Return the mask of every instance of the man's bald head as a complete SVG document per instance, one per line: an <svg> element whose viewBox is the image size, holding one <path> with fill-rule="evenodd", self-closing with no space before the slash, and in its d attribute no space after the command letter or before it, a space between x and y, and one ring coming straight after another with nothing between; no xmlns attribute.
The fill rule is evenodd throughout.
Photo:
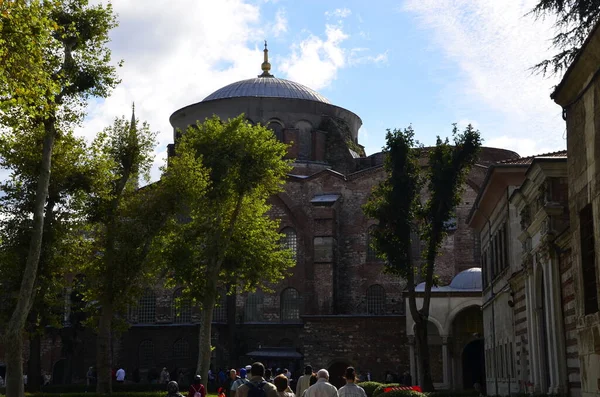
<svg viewBox="0 0 600 397"><path fill-rule="evenodd" d="M328 380L329 378L329 372L325 369L320 369L317 373L317 378L319 379L323 378L322 379Z"/></svg>

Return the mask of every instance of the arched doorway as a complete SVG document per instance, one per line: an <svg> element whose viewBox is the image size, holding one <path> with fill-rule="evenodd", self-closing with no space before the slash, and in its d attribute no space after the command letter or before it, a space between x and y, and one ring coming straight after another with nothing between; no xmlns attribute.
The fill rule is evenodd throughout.
<svg viewBox="0 0 600 397"><path fill-rule="evenodd" d="M341 361L337 361L332 364L328 369L329 373L329 382L335 386L339 389L341 387L345 385L345 381L344 376L346 368L351 365L347 362Z"/></svg>
<svg viewBox="0 0 600 397"><path fill-rule="evenodd" d="M64 384L65 382L65 375L66 365L67 361L64 359L60 359L54 364L52 374L52 383L55 384Z"/></svg>
<svg viewBox="0 0 600 397"><path fill-rule="evenodd" d="M485 365L484 346L482 338L470 342L463 348L462 356L463 389L468 390L473 389L475 383L479 383L482 388L485 382Z"/></svg>

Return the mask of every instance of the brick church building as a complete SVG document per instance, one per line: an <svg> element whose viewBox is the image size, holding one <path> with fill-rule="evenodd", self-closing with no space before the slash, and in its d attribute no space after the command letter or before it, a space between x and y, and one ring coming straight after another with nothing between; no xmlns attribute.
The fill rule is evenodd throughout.
<svg viewBox="0 0 600 397"><path fill-rule="evenodd" d="M295 250L297 263L291 276L275 287L275 293L256 292L251 294L221 295L213 320L213 369L238 367L259 359L269 366L287 368L296 376L305 364L330 369L332 382L339 385L345 366L353 365L362 373L370 372L374 380L383 380L387 371L400 375L410 369L411 330L407 330L404 299L405 281L384 273L384 266L369 246L369 230L376 222L364 215L362 209L375 185L385 178L382 152L367 156L358 141L358 131L362 123L358 115L334 104L309 87L271 75L266 48L262 75L225 86L199 102L175 111L169 119L176 132L215 114L223 119L232 118L244 112L249 122L265 124L283 142L290 143L289 156L295 159L283 192L271 199L271 215L280 219L286 245ZM165 367L175 374L194 372L198 349L199 312L185 302L177 308L174 303L181 291L157 287L148 289L130 316L131 327L114 342L113 361L144 382ZM445 240L436 270L443 284L449 284L458 273L480 266L479 240L466 221L489 166L500 160L519 158L516 153L503 149L483 148L478 162L469 175L453 228ZM450 367L466 365L460 358L467 343L483 337L482 319L478 304L463 307L467 315L457 315L454 321L466 323L448 325L442 336L452 338L452 330L469 334L443 349L432 349L439 359L432 359L434 382L459 389L472 386L455 375L461 372ZM72 380L83 380L88 367L95 365L95 343L89 330L78 335L67 357L61 346L61 338L55 333L42 342L43 371L53 375L55 383L65 379L65 371L72 372ZM461 296L461 284L454 281L455 290L437 293L437 298Z"/></svg>

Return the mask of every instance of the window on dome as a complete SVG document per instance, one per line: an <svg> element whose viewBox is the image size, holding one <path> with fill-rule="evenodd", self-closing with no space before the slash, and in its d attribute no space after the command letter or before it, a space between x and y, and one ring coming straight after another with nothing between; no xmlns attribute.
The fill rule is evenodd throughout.
<svg viewBox="0 0 600 397"><path fill-rule="evenodd" d="M386 299L385 294L385 289L380 285L376 284L371 286L367 289L367 294L366 298L367 306L367 313L373 315L381 315L385 314L385 303Z"/></svg>
<svg viewBox="0 0 600 397"><path fill-rule="evenodd" d="M143 324L150 324L155 322L156 318L156 300L154 292L150 290L145 293L143 297L139 300L138 311L138 323Z"/></svg>
<svg viewBox="0 0 600 397"><path fill-rule="evenodd" d="M275 136L278 141L283 142L283 127L280 123L275 121L271 121L270 123L269 121L267 128L271 130L272 130Z"/></svg>
<svg viewBox="0 0 600 397"><path fill-rule="evenodd" d="M298 160L312 160L312 132L313 128L311 124L307 121L302 120L296 123L295 127L298 131Z"/></svg>
<svg viewBox="0 0 600 397"><path fill-rule="evenodd" d="M300 314L301 298L297 290L290 287L282 291L280 299L281 317L282 322L298 322L300 319Z"/></svg>

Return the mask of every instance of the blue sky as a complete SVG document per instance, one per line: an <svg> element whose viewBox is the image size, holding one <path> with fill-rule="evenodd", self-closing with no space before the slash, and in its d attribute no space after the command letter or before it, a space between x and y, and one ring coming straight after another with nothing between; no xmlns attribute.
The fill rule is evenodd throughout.
<svg viewBox="0 0 600 397"><path fill-rule="evenodd" d="M118 0L113 3L121 24L111 35L114 58L126 61L119 72L123 81L110 98L92 103L81 133L89 137L110 123L113 118L130 112L131 101L135 101L137 116L159 132L153 179L157 179L166 155L166 145L172 142L172 131L168 121L169 114L181 107L199 101L220 87L235 81L256 76L260 71L263 38L268 40L273 74L302 83L320 92L334 103L358 114L364 120L358 139L370 155L383 147L386 128L402 128L412 124L420 141L432 145L437 135L448 136L455 121L462 126L471 123L481 130L485 145L509 148L525 155L565 149L564 124L560 116L561 109L548 98L558 77L546 78L532 74L528 68L549 54L550 21L536 21L525 15L535 4L535 0L510 0L502 3L485 0L375 0L371 1L305 0L176 0Z"/></svg>

